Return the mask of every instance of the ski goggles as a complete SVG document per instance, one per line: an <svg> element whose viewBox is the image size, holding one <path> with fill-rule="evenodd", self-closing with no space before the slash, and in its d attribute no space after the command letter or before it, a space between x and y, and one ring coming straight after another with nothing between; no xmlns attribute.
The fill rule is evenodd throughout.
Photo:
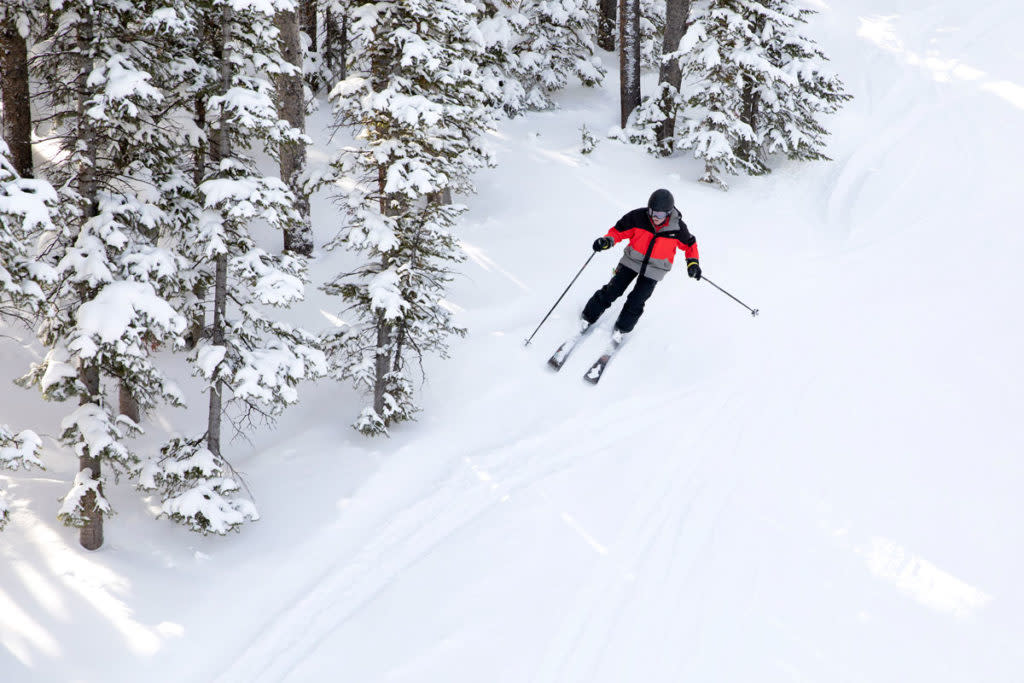
<svg viewBox="0 0 1024 683"><path fill-rule="evenodd" d="M666 211L656 211L650 210L649 214L652 220L656 223L661 223L665 221L668 217L670 212Z"/></svg>

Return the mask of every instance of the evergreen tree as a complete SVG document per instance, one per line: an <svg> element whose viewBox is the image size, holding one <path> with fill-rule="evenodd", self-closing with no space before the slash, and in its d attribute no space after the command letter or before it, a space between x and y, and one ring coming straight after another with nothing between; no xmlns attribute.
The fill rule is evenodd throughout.
<svg viewBox="0 0 1024 683"><path fill-rule="evenodd" d="M139 461L123 440L140 429L134 421L119 417L104 396L103 379L117 381L133 395L144 412L160 402L181 403L180 392L153 363L152 348L177 342L185 322L168 302L178 285L175 275L181 264L175 253L154 244L167 218L156 190L162 174L175 164L177 151L168 122L163 119L164 98L151 73L166 62L159 53L159 34L167 29L168 10L109 0L65 1L51 23L56 28L43 47L40 74L50 98L55 136L63 151L49 172L61 194L60 208L53 214L54 228L45 237L40 260L55 269L56 277L48 289L38 334L48 353L40 364L35 364L23 382L38 385L48 400L76 399L80 406L62 422L62 440L79 456L80 471L60 510L60 519L81 529L81 545L92 550L103 544L103 519L112 509L103 494L104 472L136 474Z"/></svg>
<svg viewBox="0 0 1024 683"><path fill-rule="evenodd" d="M160 492L164 514L200 533L225 533L258 516L251 502L238 495L239 484L222 452L222 417L226 415L239 433L254 420L272 421L285 407L297 401L297 383L323 375L327 366L317 337L269 315L268 307L285 307L304 297L305 260L293 252L277 256L257 247L252 230L257 219L277 230L288 230L301 220L294 208L295 197L280 179L261 175L250 150L257 144L273 154L281 143L299 141L302 133L279 118L268 76L295 71L280 55L274 12L295 10L292 0L212 0L192 7L204 40L191 44L202 73L192 94L202 111L203 131L194 138L196 166L193 176L198 207L188 239L180 246L192 276L190 320L212 313L210 325L204 324L190 359L210 393L207 431L200 439L177 438L165 446L160 460L147 465L141 479L142 486ZM182 215L194 208L185 202Z"/></svg>
<svg viewBox="0 0 1024 683"><path fill-rule="evenodd" d="M490 162L479 141L490 120L480 66L484 51L474 5L464 0L411 0L407 2L364 2L354 9L352 31L366 58L358 65L364 75L352 76L333 90L339 126L352 126L356 143L342 151L334 166L347 194L341 197L347 224L329 247L343 247L360 254L361 264L329 282L323 289L345 301L347 325L330 338L330 351L336 375L371 393L372 401L353 426L365 434L385 434L391 425L412 418L418 409L413 399L412 362L431 352L446 356L449 336L461 334L442 298L454 265L463 259L452 230L464 207L450 203L451 194L472 192L471 173Z"/></svg>
<svg viewBox="0 0 1024 683"><path fill-rule="evenodd" d="M596 48L595 39L596 17L593 0L523 0L513 6L508 18L517 35L511 50L513 57L509 71L524 88L526 107L532 109L548 109L554 105L550 95L566 86L570 77L575 76L583 85L592 86L603 81L604 69L594 55Z"/></svg>
<svg viewBox="0 0 1024 683"><path fill-rule="evenodd" d="M759 153L762 157L779 152L794 160L829 160L822 151L825 145L824 138L828 133L819 120L822 115L835 113L843 103L851 98L845 91L839 78L826 68L828 58L813 40L803 35L801 31L815 11L795 6L792 0L759 0L749 20L760 39L767 60L776 72L777 77L748 88L744 94L745 119L754 127L760 141Z"/></svg>
<svg viewBox="0 0 1024 683"><path fill-rule="evenodd" d="M704 160L705 170L699 181L727 187L722 175L743 173L762 174L768 170L754 155L744 154L742 150L756 148L759 141L754 128L743 119L743 94L750 84L772 77L774 71L761 52L760 41L748 20L754 0L701 0L693 4L690 25L680 45L682 78L696 83L685 95L686 112L683 129L677 139L677 148L692 150L695 157Z"/></svg>
<svg viewBox="0 0 1024 683"><path fill-rule="evenodd" d="M594 35L596 18L594 0L467 0L476 10L466 18L475 26L473 40L481 45L479 80L489 106L514 116L527 110L548 109L553 106L552 94L566 86L572 76L588 87L599 83L604 77L604 69L594 55L595 50Z"/></svg>
<svg viewBox="0 0 1024 683"><path fill-rule="evenodd" d="M825 69L826 55L799 30L814 11L796 8L790 0L702 0L694 4L693 24L682 41L680 63L684 76L696 83L686 97L685 128L677 146L691 150L706 163L702 181L726 187L722 174L761 174L769 172L768 156L780 152L795 160L827 159L822 152L826 132L818 117L834 112L848 98L839 79Z"/></svg>

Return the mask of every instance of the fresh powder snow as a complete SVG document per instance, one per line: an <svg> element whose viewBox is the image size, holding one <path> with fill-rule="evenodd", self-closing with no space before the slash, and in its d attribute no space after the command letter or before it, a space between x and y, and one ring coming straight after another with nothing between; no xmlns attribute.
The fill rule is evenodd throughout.
<svg viewBox="0 0 1024 683"><path fill-rule="evenodd" d="M96 553L79 548L76 532L56 522L56 501L77 476L71 454L43 458L39 467L0 472L0 681L298 683L1019 683L1024 676L1024 432L1022 431L1020 159L1024 158L1024 61L1018 43L1024 7L1016 0L811 1L819 11L809 28L854 97L827 124L831 162L779 163L770 176L729 178L729 191L697 183L704 163L683 155L655 159L637 147L601 138L592 153L581 154L581 128L606 131L619 120L615 59L605 55L603 89L570 88L556 96L558 109L500 122L487 138L498 165L476 175L457 233L469 258L446 296L458 324L470 330L451 346L452 359L431 361L418 420L370 441L349 428L363 401L346 385L323 380L303 386L299 404L273 427L224 443L225 454L258 504L259 518L234 535L203 537L153 516L158 505L110 483L104 494L118 512L106 527L106 544ZM762 314L757 317L677 267L658 286L630 340L595 387L581 375L604 349L620 302L585 336L558 374L544 364L558 344L577 330L575 321L588 295L608 280L619 252L598 254L527 348L523 343L590 252L591 242L652 191L665 186L699 242L704 273ZM0 458L35 465L34 443L57 452L53 427L68 410L11 385L4 393ZM203 395L187 395L188 410L163 407L144 440L198 431L206 412ZM0 346L0 366L9 378L23 373L39 352L27 331L11 326ZM327 330L338 320L329 296L311 290L296 323ZM326 196L314 195L313 216L318 248L338 232L337 207ZM99 337L116 336L125 314L110 307L81 312L81 323ZM332 154L326 105L310 120L311 162ZM346 255L321 251L310 265L315 284L344 269ZM205 375L224 357L223 347L207 346L198 360ZM373 295L386 304L392 284L385 273ZM200 509L207 499L170 501L177 511ZM210 481L228 491L237 486L235 472ZM146 304L146 292L122 292L125 301ZM256 517L248 507L226 509L240 519Z"/></svg>

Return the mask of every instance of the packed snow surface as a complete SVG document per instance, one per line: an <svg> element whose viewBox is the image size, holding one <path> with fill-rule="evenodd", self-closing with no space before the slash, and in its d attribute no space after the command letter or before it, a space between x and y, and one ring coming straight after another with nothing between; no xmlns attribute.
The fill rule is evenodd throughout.
<svg viewBox="0 0 1024 683"><path fill-rule="evenodd" d="M1020 428L1022 397L1020 159L1024 157L1024 61L1018 37L1024 9L1017 0L824 1L811 30L856 98L828 123L831 163L782 164L768 177L732 179L729 193L695 183L701 166L685 158L656 159L607 139L582 156L580 127L606 131L617 121L616 85L562 94L559 110L501 123L490 139L499 167L481 174L460 232L469 259L448 298L470 335L453 346L453 360L429 362L422 419L385 439L366 441L348 427L362 404L349 388L327 382L302 389L301 402L274 427L231 443L226 453L254 494L262 518L233 536L202 538L153 516L135 492L110 486L115 509L102 550L90 554L55 520L57 500L74 476L75 460L55 451L51 424L62 411L15 387L6 390L1 424L40 432L47 469L3 473L11 522L0 538L0 677L5 683L138 681L540 683L709 682L1019 683L1024 677L1024 437ZM581 377L605 345L616 309L605 316L556 375L544 361L576 328L575 318L589 294L608 279L619 252L598 254L528 349L522 343L590 253L590 242L657 187L669 187L700 246L704 273L762 314L757 317L678 267L659 285L635 331L595 388ZM186 412L167 408L146 427L151 434L201 426L206 407L197 393ZM323 329L344 319L335 302L316 292L307 303L305 324ZM33 359L34 347L4 340L0 362L15 377ZM320 245L334 235L338 222L327 196L313 206ZM314 163L330 152L324 111L311 125ZM322 253L312 273L320 282L342 269L335 254Z"/></svg>

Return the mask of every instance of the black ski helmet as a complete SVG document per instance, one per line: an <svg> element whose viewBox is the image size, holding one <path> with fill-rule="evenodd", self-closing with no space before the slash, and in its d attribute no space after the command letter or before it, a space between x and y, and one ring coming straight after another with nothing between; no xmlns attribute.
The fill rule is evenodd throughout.
<svg viewBox="0 0 1024 683"><path fill-rule="evenodd" d="M672 194L666 189L656 189L650 196L648 203L648 207L649 211L670 212L674 207L674 199Z"/></svg>

